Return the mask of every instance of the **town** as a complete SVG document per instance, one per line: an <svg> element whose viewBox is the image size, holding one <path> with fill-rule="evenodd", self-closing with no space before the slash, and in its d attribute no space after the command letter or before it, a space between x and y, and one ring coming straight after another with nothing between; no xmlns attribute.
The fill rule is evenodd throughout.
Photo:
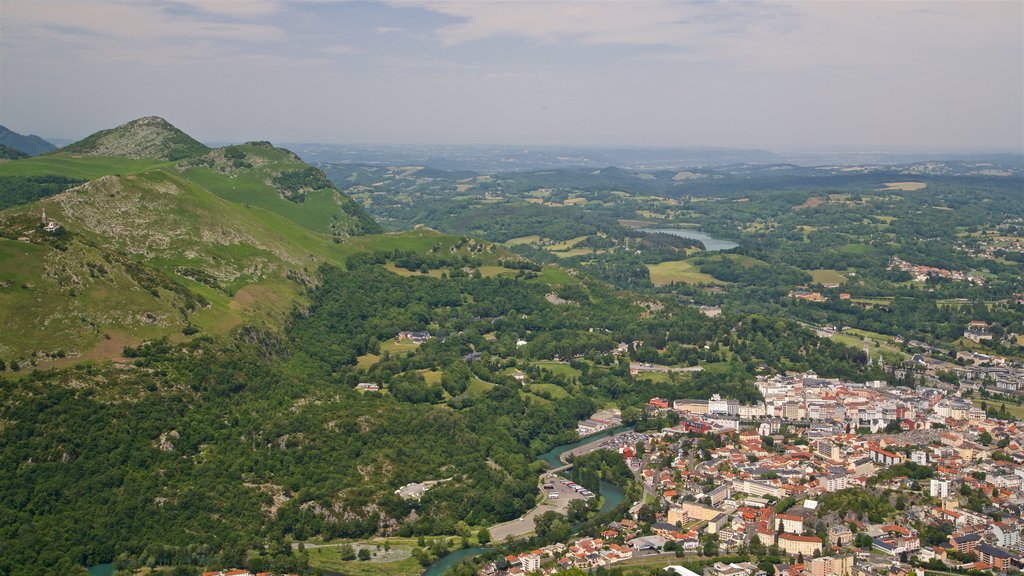
<svg viewBox="0 0 1024 576"><path fill-rule="evenodd" d="M594 446L620 454L644 492L622 517L605 523L596 536L579 537L484 563L478 572L486 576L558 573L573 568L589 571L616 566L663 566L667 574L696 575L683 564L698 563L705 576L840 576L1008 573L1020 569L1024 466L1024 434L1016 425L988 414L955 391L936 386L890 387L879 381L860 383L821 378L812 372L759 377L756 384L764 400L751 406L715 394L709 400L652 398L645 409L645 419L665 419L673 424L643 433L626 431ZM581 430L601 429L609 414L581 423Z"/></svg>

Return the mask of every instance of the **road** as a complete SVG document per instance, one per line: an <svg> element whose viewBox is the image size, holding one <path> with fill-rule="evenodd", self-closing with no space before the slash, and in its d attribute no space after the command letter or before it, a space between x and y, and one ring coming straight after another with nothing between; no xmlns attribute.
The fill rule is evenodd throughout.
<svg viewBox="0 0 1024 576"><path fill-rule="evenodd" d="M554 480L555 490L559 495L558 499L553 500L545 497L543 502L519 519L493 526L489 530L491 534L492 541L499 542L510 536L517 537L525 535L534 531L534 518L550 510L565 514L570 501L583 498L580 495L565 486L559 480ZM633 432L628 430L612 436L599 438L566 452L561 455L563 462L568 455L579 455L589 453L599 449L615 439ZM571 468L570 464L548 471L541 478L540 485L544 484L547 477ZM544 490L541 485L541 492L546 494L551 491Z"/></svg>
<svg viewBox="0 0 1024 576"><path fill-rule="evenodd" d="M545 494L558 493L559 499L551 499L546 496L544 501L521 518L493 526L489 529L492 541L499 542L510 536L517 537L525 535L534 531L534 518L550 511L555 511L561 514L566 514L570 501L583 499L583 497L563 484L557 476L551 475L551 480L545 480L550 476L546 473L542 478L542 482L548 482L554 486L554 490L546 490L541 487L541 492Z"/></svg>

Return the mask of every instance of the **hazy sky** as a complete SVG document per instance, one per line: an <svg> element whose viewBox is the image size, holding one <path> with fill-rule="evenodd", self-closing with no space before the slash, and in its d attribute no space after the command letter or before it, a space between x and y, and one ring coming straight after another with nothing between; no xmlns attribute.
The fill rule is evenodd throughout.
<svg viewBox="0 0 1024 576"><path fill-rule="evenodd" d="M235 141L265 138L277 142L550 144L610 146L703 146L756 147L774 150L900 146L921 149L1024 151L1024 2L641 2L314 2L280 1L73 2L0 0L0 123L16 131L73 138L144 115L159 114L201 140Z"/></svg>

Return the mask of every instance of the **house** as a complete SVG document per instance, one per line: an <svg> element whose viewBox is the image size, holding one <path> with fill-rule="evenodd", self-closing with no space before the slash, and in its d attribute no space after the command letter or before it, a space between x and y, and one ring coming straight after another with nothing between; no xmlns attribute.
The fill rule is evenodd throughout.
<svg viewBox="0 0 1024 576"><path fill-rule="evenodd" d="M824 302L829 299L818 292L813 292L802 290L794 290L789 292L788 297L813 302Z"/></svg>
<svg viewBox="0 0 1024 576"><path fill-rule="evenodd" d="M363 383L358 383L355 389L359 391L370 392L377 392L381 390L379 384L373 383L361 382Z"/></svg>
<svg viewBox="0 0 1024 576"><path fill-rule="evenodd" d="M668 400L663 399L655 397L650 399L648 403L649 407L657 409L669 409L669 404Z"/></svg>
<svg viewBox="0 0 1024 576"><path fill-rule="evenodd" d="M699 311L706 316L712 318L721 315L721 308L718 306L700 306Z"/></svg>
<svg viewBox="0 0 1024 576"><path fill-rule="evenodd" d="M430 332L422 331L403 331L398 333L398 340L399 342L408 340L409 341L416 344L422 344L431 338Z"/></svg>

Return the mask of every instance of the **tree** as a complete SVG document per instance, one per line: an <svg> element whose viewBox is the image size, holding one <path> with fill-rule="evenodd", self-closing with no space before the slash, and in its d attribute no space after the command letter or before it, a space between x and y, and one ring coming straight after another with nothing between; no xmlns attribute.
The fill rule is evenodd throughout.
<svg viewBox="0 0 1024 576"><path fill-rule="evenodd" d="M718 556L720 541L717 533L715 534L705 534L703 549L703 556Z"/></svg>
<svg viewBox="0 0 1024 576"><path fill-rule="evenodd" d="M485 545L490 542L491 538L489 531L486 527L482 527L478 532L477 537L480 545Z"/></svg>
<svg viewBox="0 0 1024 576"><path fill-rule="evenodd" d="M361 547L358 553L358 559L361 561L366 561L370 560L371 556L370 550L364 547Z"/></svg>
<svg viewBox="0 0 1024 576"><path fill-rule="evenodd" d="M446 391L453 396L461 394L467 390L471 381L473 374L466 362L460 360L456 360L447 366L442 374L441 385Z"/></svg>
<svg viewBox="0 0 1024 576"><path fill-rule="evenodd" d="M992 440L992 435L987 431L983 431L979 436L979 442L982 444L987 446L991 444Z"/></svg>
<svg viewBox="0 0 1024 576"><path fill-rule="evenodd" d="M357 556L355 550L351 544L343 544L338 548L340 559L347 561L355 560Z"/></svg>

